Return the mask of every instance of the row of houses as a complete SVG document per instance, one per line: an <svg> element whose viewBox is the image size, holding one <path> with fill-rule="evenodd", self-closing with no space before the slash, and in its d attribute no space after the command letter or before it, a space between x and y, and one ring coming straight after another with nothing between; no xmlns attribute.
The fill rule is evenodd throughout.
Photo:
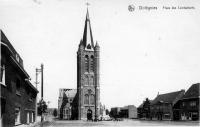
<svg viewBox="0 0 200 127"><path fill-rule="evenodd" d="M199 103L200 98L199 93L199 87L200 83L196 83L198 84L193 84L187 91L183 90L173 92L162 94L158 94L155 98L154 100L150 100L147 98L137 109L138 114L138 118L142 119L161 120L199 120L200 116L199 111L200 110Z"/></svg>
<svg viewBox="0 0 200 127"><path fill-rule="evenodd" d="M36 97L38 92L36 88L34 87L30 81L30 77L25 70L23 64L23 60L15 49L5 35L2 30L0 30L1 52L1 67L0 79L1 93L0 97L1 99L1 109L0 126L3 127L11 127L23 124L27 124L32 123L35 121L36 117Z"/></svg>

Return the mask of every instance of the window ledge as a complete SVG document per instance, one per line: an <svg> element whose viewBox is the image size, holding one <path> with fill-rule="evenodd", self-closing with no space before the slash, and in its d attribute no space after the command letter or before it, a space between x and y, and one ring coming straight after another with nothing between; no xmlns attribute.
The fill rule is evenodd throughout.
<svg viewBox="0 0 200 127"><path fill-rule="evenodd" d="M21 97L21 95L19 91L17 91L16 94L17 95Z"/></svg>
<svg viewBox="0 0 200 127"><path fill-rule="evenodd" d="M33 100L29 98L28 100L29 102L33 102Z"/></svg>
<svg viewBox="0 0 200 127"><path fill-rule="evenodd" d="M15 126L18 126L23 124L21 123L17 123L19 124L15 124Z"/></svg>
<svg viewBox="0 0 200 127"><path fill-rule="evenodd" d="M1 85L5 87L7 87L7 85L5 83L1 82L0 83Z"/></svg>

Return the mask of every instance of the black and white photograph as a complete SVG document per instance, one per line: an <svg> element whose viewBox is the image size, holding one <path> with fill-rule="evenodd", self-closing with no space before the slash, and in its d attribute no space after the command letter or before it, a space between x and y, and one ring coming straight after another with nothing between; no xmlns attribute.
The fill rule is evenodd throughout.
<svg viewBox="0 0 200 127"><path fill-rule="evenodd" d="M69 127L98 127L109 126L113 127L156 126L200 126L200 87L200 0L0 0L0 40L1 44L0 57L1 62L0 66L1 106L0 127Z"/></svg>

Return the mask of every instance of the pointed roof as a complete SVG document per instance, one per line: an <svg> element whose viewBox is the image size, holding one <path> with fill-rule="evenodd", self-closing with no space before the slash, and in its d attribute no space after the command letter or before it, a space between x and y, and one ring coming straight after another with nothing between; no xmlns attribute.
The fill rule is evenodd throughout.
<svg viewBox="0 0 200 127"><path fill-rule="evenodd" d="M87 10L86 17L84 30L83 37L83 42L84 48L88 49L89 50L93 50L94 48L93 38L92 33L90 20L89 16L89 12L87 8Z"/></svg>
<svg viewBox="0 0 200 127"><path fill-rule="evenodd" d="M173 103L174 105L175 101L176 101L180 99L184 94L185 91L183 90L179 91L177 91L169 93L163 94L158 95L151 103L152 105L155 104L160 103L158 102L169 103Z"/></svg>
<svg viewBox="0 0 200 127"><path fill-rule="evenodd" d="M199 98L200 96L200 88L199 87L200 83L196 83L198 84L193 84L186 92L182 98L183 99L195 98Z"/></svg>

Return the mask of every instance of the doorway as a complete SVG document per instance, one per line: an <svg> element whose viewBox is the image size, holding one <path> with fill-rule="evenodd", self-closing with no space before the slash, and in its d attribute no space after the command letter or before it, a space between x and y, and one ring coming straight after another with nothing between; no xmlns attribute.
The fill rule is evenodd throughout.
<svg viewBox="0 0 200 127"><path fill-rule="evenodd" d="M92 110L90 109L88 109L87 114L87 120L92 120Z"/></svg>

